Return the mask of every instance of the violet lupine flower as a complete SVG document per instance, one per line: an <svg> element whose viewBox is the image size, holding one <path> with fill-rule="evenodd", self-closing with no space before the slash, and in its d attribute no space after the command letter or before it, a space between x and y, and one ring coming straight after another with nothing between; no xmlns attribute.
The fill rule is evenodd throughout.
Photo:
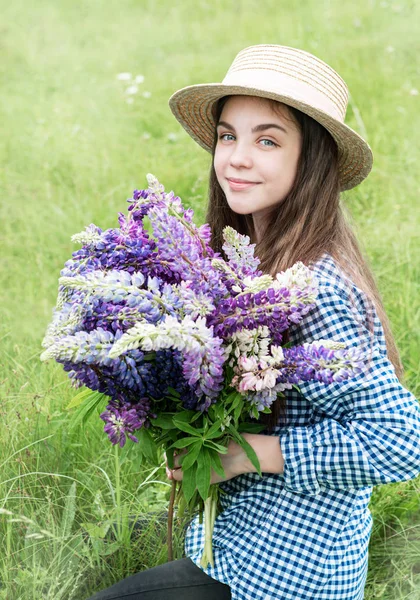
<svg viewBox="0 0 420 600"><path fill-rule="evenodd" d="M205 254L201 244L197 242L198 234L194 237L175 216L168 215L165 210L152 207L148 214L154 235L157 240L159 262L166 263L174 274L178 277L178 281L186 280L190 282L191 287L194 291L209 294L216 300L224 296L227 290L221 279L220 274L212 265L211 261L215 254L210 247L205 246Z"/></svg>
<svg viewBox="0 0 420 600"><path fill-rule="evenodd" d="M245 293L222 300L218 305L218 312L208 317L207 321L208 327L213 326L215 334L220 337L225 338L243 328L253 329L266 324L272 333L274 343L279 344L282 339L282 333L293 323L298 323L307 312L315 306L312 295L306 295L304 291L298 289L294 295L286 288L275 289L271 287L266 290L262 290L254 294Z"/></svg>
<svg viewBox="0 0 420 600"><path fill-rule="evenodd" d="M246 397L247 401L251 407L255 406L260 413L264 408L270 408L273 403L277 398L279 393L287 389L292 389L292 384L288 383L279 383L271 388L263 389L259 391L251 391L246 393ZM253 416L251 411L251 416Z"/></svg>
<svg viewBox="0 0 420 600"><path fill-rule="evenodd" d="M239 233L231 227L228 226L223 229L223 234L225 242L222 247L228 260L228 264L240 279L250 275L259 276L263 273L257 269L260 261L254 254L255 244L250 244L250 237Z"/></svg>
<svg viewBox="0 0 420 600"><path fill-rule="evenodd" d="M284 348L284 362L278 366L279 372L278 382L287 382L297 384L302 381L316 380L329 384L342 381L363 371L364 367L364 362L362 349L358 347L352 347L345 349L333 349L328 347L328 341L318 342L307 343L302 346L298 346L289 348Z"/></svg>
<svg viewBox="0 0 420 600"><path fill-rule="evenodd" d="M150 408L150 401L146 398L141 398L136 406L129 405L123 405L119 407L114 404L108 405L106 410L99 417L105 422L104 431L108 436L113 445L119 444L121 448L124 447L127 437L137 444L138 438L132 433L143 426L147 420Z"/></svg>
<svg viewBox="0 0 420 600"><path fill-rule="evenodd" d="M164 320L155 325L147 323L139 323L125 333L114 345L109 352L109 357L114 359L120 356L128 350L140 348L144 351L154 351L166 348L173 348L182 352L184 359L184 376L190 385L195 385L195 391L198 397L205 396L204 405L208 407L213 397L217 396L223 386L223 366L225 359L221 340L213 335L213 331L206 326L204 318L200 317L193 321L191 317L187 316L180 322L169 314Z"/></svg>
<svg viewBox="0 0 420 600"><path fill-rule="evenodd" d="M208 410L209 406L216 401L219 394L223 387L223 367L225 360L222 344L222 340L218 338L214 338L207 341L199 352L196 346L190 351L184 351L183 374L186 380L193 388L197 396L197 405L202 412Z"/></svg>

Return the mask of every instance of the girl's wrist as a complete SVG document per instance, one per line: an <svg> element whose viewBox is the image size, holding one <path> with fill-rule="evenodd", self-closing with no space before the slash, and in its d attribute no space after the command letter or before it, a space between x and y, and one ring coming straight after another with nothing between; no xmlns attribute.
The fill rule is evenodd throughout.
<svg viewBox="0 0 420 600"><path fill-rule="evenodd" d="M242 435L251 446L255 452L259 460L261 472L280 474L284 472L284 458L280 446L280 442L278 436L269 436L260 434L244 433ZM256 469L243 450L244 457L242 464L242 474L249 473L257 473Z"/></svg>

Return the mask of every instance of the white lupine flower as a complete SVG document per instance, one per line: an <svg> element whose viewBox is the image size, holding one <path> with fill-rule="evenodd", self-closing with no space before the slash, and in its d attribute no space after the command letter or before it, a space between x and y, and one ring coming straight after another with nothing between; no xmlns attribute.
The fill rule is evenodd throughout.
<svg viewBox="0 0 420 600"><path fill-rule="evenodd" d="M243 291L249 293L254 293L259 291L268 289L273 283L273 279L270 275L266 274L258 277L252 277L248 276L243 279L244 289Z"/></svg>
<svg viewBox="0 0 420 600"><path fill-rule="evenodd" d="M313 275L309 268L304 265L300 260L291 267L282 272L276 274L276 277L272 286L274 289L278 289L282 287L292 287L305 288L309 285L312 285L313 279Z"/></svg>
<svg viewBox="0 0 420 600"><path fill-rule="evenodd" d="M131 349L140 348L147 351L164 349L169 347L173 347L181 351L185 349L196 352L203 353L203 346L208 342L213 339L211 330L206 326L204 317L198 317L196 321L193 321L190 316L186 316L180 323L175 316L167 315L165 320L155 325L151 323L138 323L128 330L114 345L109 353L109 358L116 358L126 351Z"/></svg>
<svg viewBox="0 0 420 600"><path fill-rule="evenodd" d="M303 344L306 347L311 347L315 346L317 347L322 346L325 348L336 350L344 348L346 348L346 343L337 341L330 339L319 339L309 343L307 342Z"/></svg>
<svg viewBox="0 0 420 600"><path fill-rule="evenodd" d="M257 360L253 357L248 357L241 355L238 359L238 364L243 370L247 371L251 371L257 368Z"/></svg>
<svg viewBox="0 0 420 600"><path fill-rule="evenodd" d="M149 173L146 176L148 184L148 189L153 193L159 193L163 194L164 192L164 187L153 174Z"/></svg>
<svg viewBox="0 0 420 600"><path fill-rule="evenodd" d="M90 226L86 227L86 230L71 236L71 241L75 243L79 243L83 245L93 245L101 239L101 233L99 233L95 225L91 224Z"/></svg>
<svg viewBox="0 0 420 600"><path fill-rule="evenodd" d="M275 362L275 364L277 364L281 363L284 359L284 352L282 347L280 346L273 345L271 348L271 353L273 358Z"/></svg>

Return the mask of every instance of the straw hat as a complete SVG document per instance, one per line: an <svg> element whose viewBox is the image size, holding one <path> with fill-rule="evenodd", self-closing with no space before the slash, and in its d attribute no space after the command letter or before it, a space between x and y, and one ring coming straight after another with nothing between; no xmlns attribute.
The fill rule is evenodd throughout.
<svg viewBox="0 0 420 600"><path fill-rule="evenodd" d="M218 99L227 95L247 95L273 99L291 106L308 115L325 127L336 141L339 152L339 173L342 191L353 188L366 178L372 168L373 154L367 142L344 122L348 101L348 88L342 78L329 65L306 51L285 46L269 45L253 45L244 49L237 54L222 83L215 83L191 85L178 90L169 98L169 105L174 115L187 132L198 144L211 153L216 125L213 111Z"/></svg>

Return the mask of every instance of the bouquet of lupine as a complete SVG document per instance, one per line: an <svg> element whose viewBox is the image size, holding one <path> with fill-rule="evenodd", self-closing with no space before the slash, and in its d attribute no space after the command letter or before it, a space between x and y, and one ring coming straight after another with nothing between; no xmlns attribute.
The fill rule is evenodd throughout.
<svg viewBox="0 0 420 600"><path fill-rule="evenodd" d="M226 453L230 439L240 444L261 476L257 455L241 434L245 432L260 432L265 428L258 420L261 413L267 413L279 394L303 381L318 380L328 383L344 380L362 369L362 357L359 348L319 341L293 347L282 342L285 330L298 323L316 304L317 287L311 271L301 262L273 277L258 270L259 261L249 238L228 227L223 230L223 256L210 247L211 231L207 223L199 227L193 222L193 210L184 208L180 199L172 192L166 193L157 179L149 173L147 189L134 191L126 214L119 213L119 227L104 230L92 224L71 239L82 245L65 264L60 277L57 303L43 342L42 360L53 358L64 366L74 387L86 386L74 404L85 402L91 414L98 405L103 405L104 430L113 445L125 446L127 438L145 447L165 451L169 467L173 469L174 451L182 454L183 479L178 495L181 506L204 513L206 543L201 565L213 564L211 538L218 505L218 485L210 485L212 471L224 477L220 454Z"/></svg>

